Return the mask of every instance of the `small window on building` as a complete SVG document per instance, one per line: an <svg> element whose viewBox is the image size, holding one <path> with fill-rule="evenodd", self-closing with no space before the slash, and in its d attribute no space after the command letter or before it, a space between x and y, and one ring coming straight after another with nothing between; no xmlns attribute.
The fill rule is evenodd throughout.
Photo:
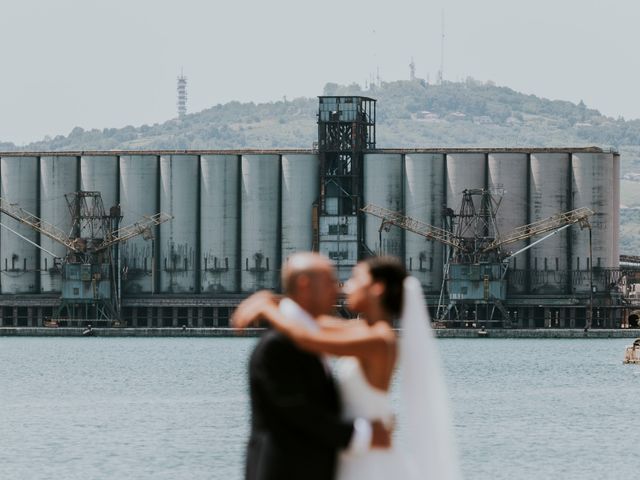
<svg viewBox="0 0 640 480"><path fill-rule="evenodd" d="M79 295L79 288L73 288L73 294L75 295Z"/></svg>
<svg viewBox="0 0 640 480"><path fill-rule="evenodd" d="M348 257L348 252L346 251L330 251L329 254L329 258L333 260L346 260Z"/></svg>
<svg viewBox="0 0 640 480"><path fill-rule="evenodd" d="M344 235L348 234L348 225L346 224L331 224L333 225L329 225L329 235Z"/></svg>
<svg viewBox="0 0 640 480"><path fill-rule="evenodd" d="M338 214L338 198L334 197L330 197L325 199L325 207L326 213L330 215L334 215Z"/></svg>

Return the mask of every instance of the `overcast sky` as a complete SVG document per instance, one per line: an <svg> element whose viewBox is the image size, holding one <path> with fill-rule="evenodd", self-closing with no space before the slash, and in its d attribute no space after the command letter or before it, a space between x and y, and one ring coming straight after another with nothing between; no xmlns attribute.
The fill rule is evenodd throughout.
<svg viewBox="0 0 640 480"><path fill-rule="evenodd" d="M260 102L321 94L325 82L364 83L378 68L382 82L408 78L410 57L414 57L417 77L435 79L440 65L441 12L445 17L444 78L457 81L470 76L548 98L580 101L613 117L640 118L640 52L640 3L630 0L522 0L320 0L179 0L0 0L0 48L2 67L0 95L0 140L23 144L49 135L68 134L73 127L100 128L158 123L176 116L176 77L183 68L188 80L188 111L193 112L232 100Z"/></svg>

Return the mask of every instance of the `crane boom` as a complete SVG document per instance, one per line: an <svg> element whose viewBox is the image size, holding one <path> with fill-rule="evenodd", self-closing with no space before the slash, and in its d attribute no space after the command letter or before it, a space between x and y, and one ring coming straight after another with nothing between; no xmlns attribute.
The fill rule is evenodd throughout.
<svg viewBox="0 0 640 480"><path fill-rule="evenodd" d="M497 238L482 249L483 253L493 250L518 241L525 240L531 237L549 232L577 223L586 223L588 218L595 213L587 207L583 207L563 213L559 213L550 217L525 225L516 228L503 237Z"/></svg>
<svg viewBox="0 0 640 480"><path fill-rule="evenodd" d="M144 235L151 227L159 225L172 219L172 216L163 212L161 212L151 216L145 216L143 220L121 228L113 232L112 233L111 238L106 240L96 248L98 250L102 250L120 242L123 242L138 235Z"/></svg>
<svg viewBox="0 0 640 480"><path fill-rule="evenodd" d="M0 211L19 222L28 226L45 236L63 245L70 250L77 253L79 249L73 241L67 234L57 227L41 219L20 207L16 204L10 202L5 199L0 197Z"/></svg>
<svg viewBox="0 0 640 480"><path fill-rule="evenodd" d="M75 253L81 253L81 250L76 240L71 238L62 230L3 198L0 197L0 211L21 223L28 226L34 230L59 243ZM95 252L100 251L141 234L145 234L152 227L163 223L172 219L172 216L161 211L160 213L146 217L142 220L133 224L123 227L111 233L110 238L106 239L94 249Z"/></svg>
<svg viewBox="0 0 640 480"><path fill-rule="evenodd" d="M412 232L425 237L430 240L435 240L458 249L462 248L462 243L452 236L450 232L394 211L372 204L367 204L360 210L364 212L382 219L384 223L391 224Z"/></svg>

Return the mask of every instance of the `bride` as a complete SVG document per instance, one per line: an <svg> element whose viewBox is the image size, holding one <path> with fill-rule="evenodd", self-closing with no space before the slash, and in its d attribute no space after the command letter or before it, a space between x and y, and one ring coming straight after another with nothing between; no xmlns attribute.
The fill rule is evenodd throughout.
<svg viewBox="0 0 640 480"><path fill-rule="evenodd" d="M312 331L288 320L279 310L273 297L262 296L260 302L260 316L290 338L301 348L317 354L327 354L341 357L336 364L336 378L342 402L344 419L367 418L392 424L395 416L391 406L390 389L396 365L400 378L400 421L403 440L402 447L395 445L389 450L372 449L365 454L342 453L339 457L337 479L342 480L399 478L403 479L452 480L460 478L451 428L446 391L420 283L408 275L400 262L390 257L373 257L357 264L344 288L349 309L359 313L359 320L343 320L330 317L321 318L318 322L320 329ZM398 318L402 333L399 339L392 327L392 322Z"/></svg>

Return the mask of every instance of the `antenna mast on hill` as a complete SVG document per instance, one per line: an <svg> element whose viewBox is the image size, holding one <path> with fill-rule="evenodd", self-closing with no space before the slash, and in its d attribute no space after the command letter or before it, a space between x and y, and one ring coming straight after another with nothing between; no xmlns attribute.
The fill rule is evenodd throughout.
<svg viewBox="0 0 640 480"><path fill-rule="evenodd" d="M441 57L440 68L438 72L438 84L442 84L444 77L444 51L445 31L444 14L444 10L442 10L441 15Z"/></svg>
<svg viewBox="0 0 640 480"><path fill-rule="evenodd" d="M177 103L178 117L182 118L186 115L187 111L186 102L187 104L187 94L186 90L187 82L187 78L183 74L182 69L179 77L177 77Z"/></svg>
<svg viewBox="0 0 640 480"><path fill-rule="evenodd" d="M413 57L412 57L409 65L410 71L410 79L411 81L415 81L415 65Z"/></svg>

